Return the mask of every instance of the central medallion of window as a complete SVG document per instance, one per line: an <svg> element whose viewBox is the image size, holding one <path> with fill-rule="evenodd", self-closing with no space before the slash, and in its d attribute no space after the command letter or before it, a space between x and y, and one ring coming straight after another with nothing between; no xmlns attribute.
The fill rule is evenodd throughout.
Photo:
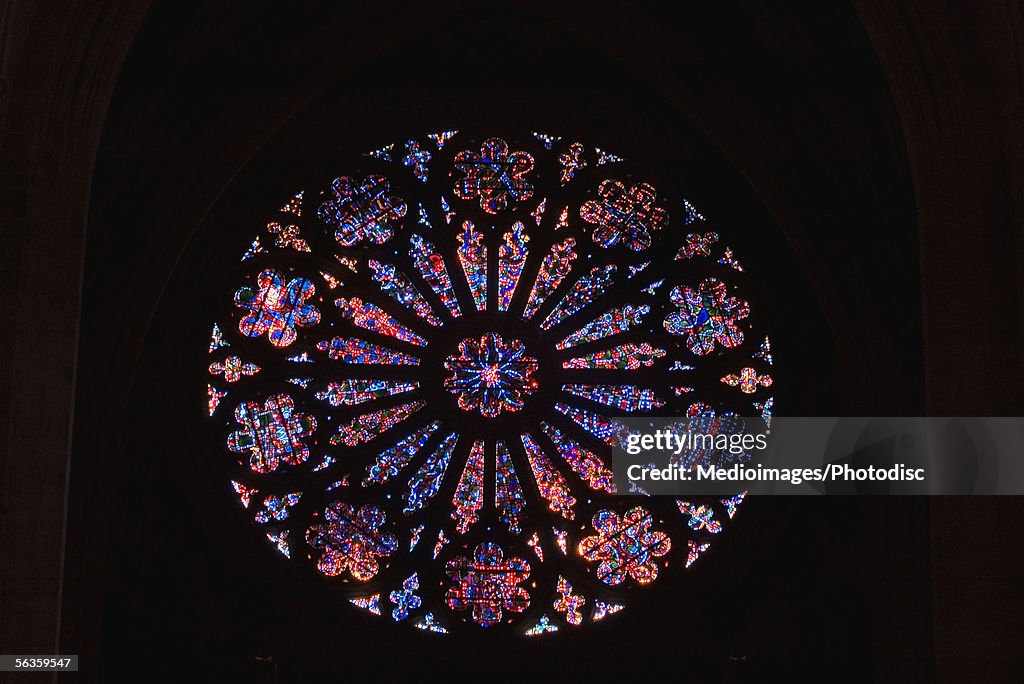
<svg viewBox="0 0 1024 684"><path fill-rule="evenodd" d="M445 388L457 397L460 409L470 412L478 411L487 418L497 417L502 411L514 412L522 409L525 399L537 389L538 383L533 376L538 366L537 359L525 354L525 346L519 339L506 339L496 333L486 333L478 339L468 338L461 341L458 346L458 353L447 358L444 367L450 372L444 384Z"/></svg>

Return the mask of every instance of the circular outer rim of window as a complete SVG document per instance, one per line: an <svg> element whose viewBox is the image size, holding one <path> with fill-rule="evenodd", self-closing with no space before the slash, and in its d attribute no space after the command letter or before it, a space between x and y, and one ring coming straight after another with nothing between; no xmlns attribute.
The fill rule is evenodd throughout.
<svg viewBox="0 0 1024 684"><path fill-rule="evenodd" d="M616 491L608 466L611 446L626 433L620 417L649 415L772 415L771 345L747 300L745 270L726 240L670 180L654 180L616 154L563 135L446 130L397 140L339 164L337 176L319 187L283 189L280 207L244 250L233 291L222 292L209 346L208 412L223 429L217 452L233 465L230 491L269 546L322 578L330 589L362 610L436 634L470 631L538 636L605 620L652 585L676 582L728 526L744 496L687 501Z"/></svg>

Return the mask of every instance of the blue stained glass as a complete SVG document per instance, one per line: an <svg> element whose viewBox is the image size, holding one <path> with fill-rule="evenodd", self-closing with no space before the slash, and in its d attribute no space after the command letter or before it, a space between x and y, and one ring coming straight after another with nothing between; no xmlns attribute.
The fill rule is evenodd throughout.
<svg viewBox="0 0 1024 684"><path fill-rule="evenodd" d="M458 439L457 433L452 432L431 455L420 469L410 478L405 498L406 504L402 512L408 515L426 506L439 490L456 444Z"/></svg>
<svg viewBox="0 0 1024 684"><path fill-rule="evenodd" d="M510 532L518 535L521 531L521 523L526 504L523 492L506 444L499 440L496 450L496 467L495 506L499 512L499 518L508 528Z"/></svg>
<svg viewBox="0 0 1024 684"><path fill-rule="evenodd" d="M362 483L364 487L373 484L380 484L397 475L416 455L440 426L440 421L435 421L427 426L417 430L400 441L394 446L379 453L374 464L370 465L367 469L367 474Z"/></svg>

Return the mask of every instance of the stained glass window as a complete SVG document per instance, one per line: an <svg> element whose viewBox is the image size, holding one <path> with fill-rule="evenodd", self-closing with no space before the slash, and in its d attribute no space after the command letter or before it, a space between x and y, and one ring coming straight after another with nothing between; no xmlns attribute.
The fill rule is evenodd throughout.
<svg viewBox="0 0 1024 684"><path fill-rule="evenodd" d="M225 490L237 500L242 518L283 555L334 584L355 610L415 627L434 638L461 631L512 632L534 639L610 620L651 587L678 582L729 528L745 497L655 497L616 490L610 469L610 449L626 432L619 418L654 415L720 420L741 414L771 419L779 375L742 254L741 241L698 211L707 209L669 178L652 179L625 154L550 131L516 135L449 129L400 135L344 162L319 187L283 188L259 231L238 245L242 259L233 287L215 295L219 313L204 341L205 409L223 431L214 458L226 459L232 471Z"/></svg>

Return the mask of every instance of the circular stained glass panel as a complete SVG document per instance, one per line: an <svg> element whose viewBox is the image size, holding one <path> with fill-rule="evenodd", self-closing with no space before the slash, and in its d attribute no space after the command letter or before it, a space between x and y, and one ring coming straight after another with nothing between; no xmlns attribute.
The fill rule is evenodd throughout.
<svg viewBox="0 0 1024 684"><path fill-rule="evenodd" d="M301 189L272 214L246 250L210 339L208 411L224 427L218 451L235 467L230 486L253 523L279 552L327 579L341 595L363 610L437 634L463 630L513 631L531 637L607 619L653 583L678 582L673 571L691 566L726 528L744 498L672 499L616 490L609 467L610 447L626 435L623 416L666 415L772 415L773 359L766 331L756 329L743 266L724 236L676 187L662 187L624 158L588 143L539 132L511 136L448 130L389 144L347 162L321 187Z"/></svg>

